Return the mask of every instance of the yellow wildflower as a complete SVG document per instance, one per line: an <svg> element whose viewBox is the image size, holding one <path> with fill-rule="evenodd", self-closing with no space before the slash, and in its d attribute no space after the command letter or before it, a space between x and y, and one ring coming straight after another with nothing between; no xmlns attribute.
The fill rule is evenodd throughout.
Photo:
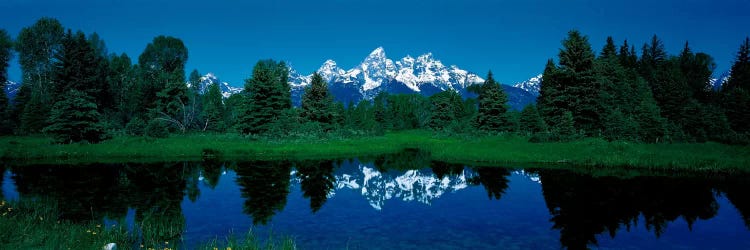
<svg viewBox="0 0 750 250"><path fill-rule="evenodd" d="M96 235L97 233L96 232L92 232L92 235Z"/></svg>
<svg viewBox="0 0 750 250"><path fill-rule="evenodd" d="M227 247L226 250L232 250L232 248L231 247Z"/></svg>

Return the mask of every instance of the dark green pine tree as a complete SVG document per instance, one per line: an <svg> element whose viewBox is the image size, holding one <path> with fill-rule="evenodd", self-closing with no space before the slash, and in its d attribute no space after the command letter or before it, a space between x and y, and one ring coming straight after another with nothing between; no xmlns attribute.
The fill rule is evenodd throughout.
<svg viewBox="0 0 750 250"><path fill-rule="evenodd" d="M389 93L384 91L379 92L373 99L373 112L375 121L378 125L377 130L378 133L382 133L386 130L391 128L392 126L388 111L388 105Z"/></svg>
<svg viewBox="0 0 750 250"><path fill-rule="evenodd" d="M56 142L61 143L69 143L85 141L91 143L97 143L106 139L104 127L100 123L100 115L94 102L93 98L82 92L75 89L71 89L64 93L65 97L56 102L52 109L50 117L48 121L50 125L44 128L42 132L52 135Z"/></svg>
<svg viewBox="0 0 750 250"><path fill-rule="evenodd" d="M103 58L101 57L87 39L84 33L79 31L74 34L69 29L63 39L62 50L56 56L55 71L52 91L55 102L65 98L64 93L71 89L79 90L92 98L97 106L101 108L106 99L112 99L105 92L106 85L106 65Z"/></svg>
<svg viewBox="0 0 750 250"><path fill-rule="evenodd" d="M546 124L540 115L535 105L531 104L533 105L528 105L522 110L519 118L519 122L520 130L524 132L533 134L547 131L547 126Z"/></svg>
<svg viewBox="0 0 750 250"><path fill-rule="evenodd" d="M576 129L574 126L574 118L572 112L565 111L562 116L558 125L553 129L552 133L557 136L560 140L565 141L570 140L575 138L577 134Z"/></svg>
<svg viewBox="0 0 750 250"><path fill-rule="evenodd" d="M621 65L627 69L633 69L637 68L638 63L638 59L636 54L635 53L635 47L633 46L628 45L628 44L627 40L624 40L623 44L620 48L619 54L618 56L620 64Z"/></svg>
<svg viewBox="0 0 750 250"><path fill-rule="evenodd" d="M431 114L428 125L435 130L443 130L449 127L453 123L457 123L460 118L461 118L463 111L462 103L460 95L451 90L446 90L429 97Z"/></svg>
<svg viewBox="0 0 750 250"><path fill-rule="evenodd" d="M100 72L101 57L97 55L93 47L82 32L77 32L75 36L69 30L63 40L63 49L55 56L57 60L55 67L55 84L52 90L55 94L55 104L52 108L50 116L47 121L48 126L44 127L43 132L50 134L60 143L70 143L84 141L92 143L97 143L106 138L103 126L100 122L101 115L97 101L96 95L102 92L103 84L106 84L105 75Z"/></svg>
<svg viewBox="0 0 750 250"><path fill-rule="evenodd" d="M0 29L0 136L12 133L12 127L9 101L5 91L8 79L7 69L9 65L9 62L12 57L12 47L13 43L10 37L4 29Z"/></svg>
<svg viewBox="0 0 750 250"><path fill-rule="evenodd" d="M709 82L716 65L712 57L708 54L699 52L695 53L692 52L687 41L683 50L678 58L680 68L691 93L692 98L697 100L704 104L708 103L712 89Z"/></svg>
<svg viewBox="0 0 750 250"><path fill-rule="evenodd" d="M563 113L569 109L568 104L569 106L570 100L565 99L566 96L561 95L561 87L558 80L558 69L551 58L547 62L544 70L540 88L540 94L537 98L538 111L547 124L552 127L558 126Z"/></svg>
<svg viewBox="0 0 750 250"><path fill-rule="evenodd" d="M691 101L691 93L684 75L680 67L680 63L679 58L668 58L662 42L658 37L654 36L650 44L645 44L643 50L640 63L640 72L643 77L651 88L654 99L658 105L661 112L661 116L667 119L669 123L673 124L669 132L673 134L681 134L682 123L688 118L684 106Z"/></svg>
<svg viewBox="0 0 750 250"><path fill-rule="evenodd" d="M499 84L494 79L491 71L487 74L487 78L480 89L478 100L478 106L477 125L480 130L491 132L509 131L512 130L508 117L507 97Z"/></svg>
<svg viewBox="0 0 750 250"><path fill-rule="evenodd" d="M568 37L563 42L563 47L560 51L559 55L560 61L560 68L558 81L560 81L560 95L571 102L570 108L566 110L571 111L574 118L576 128L580 129L588 135L595 135L602 129L600 113L601 108L599 103L600 97L599 93L600 87L595 79L594 62L595 56L587 37L581 34L578 31L574 30L568 33Z"/></svg>
<svg viewBox="0 0 750 250"><path fill-rule="evenodd" d="M263 134L269 131L282 113L291 108L291 100L287 78L288 78L288 69L284 62L277 62L271 59L258 61L253 69L253 76L246 80L245 86L244 99L238 112L237 129L244 134Z"/></svg>
<svg viewBox="0 0 750 250"><path fill-rule="evenodd" d="M317 72L313 73L310 86L306 88L301 101L301 117L308 122L314 122L319 124L327 131L333 129L334 122L333 98L331 94L329 93L327 84L319 74Z"/></svg>
<svg viewBox="0 0 750 250"><path fill-rule="evenodd" d="M750 38L746 38L743 44L742 43L737 54L737 58L731 68L731 76L725 85L722 89L723 99L723 105L726 111L726 115L733 130L737 132L744 133L750 132Z"/></svg>
<svg viewBox="0 0 750 250"><path fill-rule="evenodd" d="M637 100L636 104L632 112L632 116L637 124L638 132L638 138L642 141L650 143L657 143L666 135L666 121L662 118L660 109L654 98L653 98L651 90L643 78L636 76L634 79L633 87L634 99Z"/></svg>
<svg viewBox="0 0 750 250"><path fill-rule="evenodd" d="M611 36L608 36L606 42L606 43L600 54L601 59L602 58L618 58L617 49L613 39Z"/></svg>
<svg viewBox="0 0 750 250"><path fill-rule="evenodd" d="M207 93L203 97L203 105L202 116L204 120L204 123L201 130L222 131L226 129L225 116L225 108L223 102L223 97L220 90L218 83L209 85Z"/></svg>

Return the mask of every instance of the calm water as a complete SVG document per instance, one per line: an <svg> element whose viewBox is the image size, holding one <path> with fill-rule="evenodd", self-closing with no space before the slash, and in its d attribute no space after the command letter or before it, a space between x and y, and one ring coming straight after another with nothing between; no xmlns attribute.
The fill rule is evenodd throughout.
<svg viewBox="0 0 750 250"><path fill-rule="evenodd" d="M371 159L334 161L294 162L212 162L63 166L27 166L2 168L2 199L11 200L43 197L59 202L64 220L135 224L165 222L184 231L181 234L163 236L172 242L181 242L182 248L191 248L200 242L224 237L232 231L240 235L250 229L263 239L269 234L293 237L301 249L552 249L569 248L636 249L750 249L750 176L683 176L621 178L588 176L557 170L482 168L437 163L415 157L396 156Z"/></svg>

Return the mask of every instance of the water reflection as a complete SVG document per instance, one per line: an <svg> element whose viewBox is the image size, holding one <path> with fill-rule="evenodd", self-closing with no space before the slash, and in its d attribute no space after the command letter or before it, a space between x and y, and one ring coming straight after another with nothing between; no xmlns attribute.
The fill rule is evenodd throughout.
<svg viewBox="0 0 750 250"><path fill-rule="evenodd" d="M83 222L112 220L123 222L129 213L144 242L180 242L188 228L185 208L215 194L212 190L222 185L234 187L237 193L218 200L238 200L237 214L249 221L243 223L261 227L289 220L283 216L287 210L299 209L300 198L307 213L314 218L327 218L306 222L324 225L333 219L336 225L363 223L369 225L362 234L371 232L384 223L394 223L402 228L440 228L457 235L462 231L482 230L491 231L509 225L501 223L483 227L482 221L497 219L497 206L487 204L500 204L511 211L504 214L513 217L533 216L549 223L541 222L542 231L531 231L514 237L523 238L534 232L554 235L555 246L571 249L584 249L601 243L603 235L613 239L619 235L644 227L652 239L658 239L674 228L669 226L682 219L691 231L700 221L709 221L719 216L721 204L733 204L746 227L750 230L750 197L746 192L750 186L750 176L742 174L710 176L649 176L628 178L600 177L559 170L531 170L515 172L507 168L475 167L431 161L428 154L414 149L398 154L367 159L300 161L260 161L227 163L213 158L191 163L129 164L69 166L10 166L12 180L21 199L48 200L58 205L61 219ZM453 230L429 224L431 220L421 219L411 209L408 215L399 215L396 221L379 221L377 214L390 214L416 207L435 217L429 219L445 222L456 216L466 223L473 221L481 226L467 226ZM540 188L542 194L527 198L539 200L542 213L526 214L531 208L525 203L509 204L508 199L523 203L512 195L530 187ZM452 194L448 200L479 204L478 209L463 211L463 206L451 205L441 214L428 213L437 200ZM366 215L371 222L348 221L329 216L344 213L350 209ZM343 199L364 199L366 204L333 201L339 196ZM237 177L221 179L227 170ZM472 248L471 242L454 246L460 248ZM4 180L5 168L0 165L0 181ZM457 214L468 213L477 218L461 217ZM434 209L445 209L447 204L440 204ZM370 206L366 212L356 205ZM727 198L721 203L717 200L721 195ZM467 198L476 193L479 199ZM208 216L203 213L188 216ZM210 206L201 211L214 210ZM224 211L212 211L218 215ZM290 228L302 227L294 224Z"/></svg>
<svg viewBox="0 0 750 250"><path fill-rule="evenodd" d="M287 201L287 196L290 192L289 187L290 181L291 163L282 161L274 162L266 162L259 161L255 162L246 162L238 163L236 168L237 176L236 182L240 187L242 198L245 198L243 211L252 217L254 224L267 224L272 216L284 209Z"/></svg>
<svg viewBox="0 0 750 250"><path fill-rule="evenodd" d="M597 244L596 235L607 232L613 239L621 229L630 231L642 217L645 222L645 228L659 238L665 231L669 223L682 217L691 231L696 220L708 220L716 216L719 208L716 198L717 191L725 186L722 178L690 177L637 177L629 179L622 179L611 177L603 177L597 178L565 171L538 170L545 201L552 217L553 227L561 231L560 244L571 249L584 249L589 244ZM735 192L744 192L748 187L748 182L738 186L726 187L726 191L729 197ZM747 209L741 209L736 200L730 197L730 201L738 207L743 217L747 218ZM737 194L741 197L747 197L747 194Z"/></svg>
<svg viewBox="0 0 750 250"><path fill-rule="evenodd" d="M301 185L300 186L305 198L310 198L310 207L313 213L317 212L324 205L327 200L329 193L333 190L336 179L334 175L333 176L334 166L333 161L303 161L296 164L296 175L300 180Z"/></svg>

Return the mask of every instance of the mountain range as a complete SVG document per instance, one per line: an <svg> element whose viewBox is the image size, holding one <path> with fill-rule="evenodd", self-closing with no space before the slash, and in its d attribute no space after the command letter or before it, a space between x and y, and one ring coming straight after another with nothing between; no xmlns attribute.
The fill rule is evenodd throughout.
<svg viewBox="0 0 750 250"><path fill-rule="evenodd" d="M528 92L535 96L539 96L539 93L541 85L542 78L542 74L536 75L538 76L533 77L526 81L514 84L513 87L519 88Z"/></svg>
<svg viewBox="0 0 750 250"><path fill-rule="evenodd" d="M220 81L212 72L200 77L200 81L198 89L200 94L204 94L208 91L208 87L214 84L219 84L220 90L224 98L227 98L233 94L241 92L243 88L234 87L229 85L229 83ZM188 88L192 87L190 82L187 83Z"/></svg>
<svg viewBox="0 0 750 250"><path fill-rule="evenodd" d="M407 94L418 93L428 96L446 90L456 91L465 97L475 97L475 94L468 92L467 87L477 84L483 84L485 79L476 74L460 68L454 65L447 66L434 57L432 53L426 53L415 58L408 55L397 61L387 58L384 48L378 47L353 68L346 70L342 68L333 60L326 60L317 71L329 85L329 89L337 101L345 103L356 103L361 100L371 100L379 93L384 91L393 94ZM510 107L519 110L528 104L535 102L536 96L532 93L517 87L506 85L501 85L508 96ZM293 104L298 105L305 87L310 84L312 74L306 75L301 74L292 68L289 75L289 82L292 92Z"/></svg>

